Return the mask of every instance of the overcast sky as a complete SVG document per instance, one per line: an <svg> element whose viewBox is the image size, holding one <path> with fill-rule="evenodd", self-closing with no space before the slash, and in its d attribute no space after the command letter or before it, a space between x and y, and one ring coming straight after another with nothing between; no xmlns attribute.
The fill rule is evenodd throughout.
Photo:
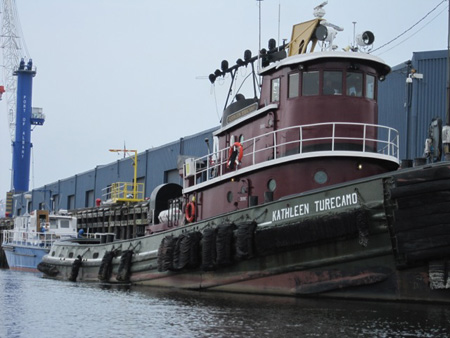
<svg viewBox="0 0 450 338"><path fill-rule="evenodd" d="M37 69L33 84L33 107L42 107L46 116L45 124L32 132L33 154L30 188L36 188L116 160L118 155L107 151L111 148L122 148L125 142L127 147L141 152L218 125L224 102L228 82L218 81L215 85L215 96L207 76L220 66L221 60L226 59L232 64L249 48L255 55L259 45L259 2L255 0L184 0L160 1L138 0L16 0L24 39L30 53L22 56L32 58ZM375 49L407 30L443 1L440 0L329 0L325 8L327 21L345 28L336 39L340 47L345 47L353 41L353 21L357 32L371 30L375 35ZM384 59L389 65L394 66L410 59L415 51L446 49L448 40L448 1L445 2L407 33L374 54ZM291 38L291 25L314 18L311 11L321 0L265 0L261 2L262 47L266 47L268 38ZM0 199L4 199L5 193L10 189L11 167L11 150L5 100L0 103Z"/></svg>

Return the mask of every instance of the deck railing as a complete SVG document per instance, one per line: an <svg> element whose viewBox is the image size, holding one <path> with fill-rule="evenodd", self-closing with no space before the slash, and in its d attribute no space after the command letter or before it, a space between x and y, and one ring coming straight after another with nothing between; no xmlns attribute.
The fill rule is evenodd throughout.
<svg viewBox="0 0 450 338"><path fill-rule="evenodd" d="M69 236L62 236L58 234L45 232L35 232L25 231L9 230L5 230L4 233L3 244L8 245L14 244L22 246L28 246L33 247L37 246L44 247L50 247L53 242L60 239L64 238Z"/></svg>
<svg viewBox="0 0 450 338"><path fill-rule="evenodd" d="M105 201L112 200L114 203L119 201L126 202L138 202L144 200L144 183L136 183L136 190L133 183L127 182L117 182L108 187L103 190L102 199Z"/></svg>
<svg viewBox="0 0 450 338"><path fill-rule="evenodd" d="M270 161L274 161L291 156L296 159L324 156L359 156L383 158L399 163L399 142L398 131L392 128L380 125L344 122L335 122L331 123L321 123L289 127L270 132L241 142L243 153L241 164L235 167L232 171L248 168L252 166L264 164L270 165ZM184 164L184 188L225 175L231 171L227 164L229 157L230 147L218 151ZM195 178L192 182L187 179L191 177Z"/></svg>

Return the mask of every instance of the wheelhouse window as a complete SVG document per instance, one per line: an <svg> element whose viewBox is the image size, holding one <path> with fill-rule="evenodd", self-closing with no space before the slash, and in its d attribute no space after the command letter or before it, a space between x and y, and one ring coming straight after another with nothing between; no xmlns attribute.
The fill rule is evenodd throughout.
<svg viewBox="0 0 450 338"><path fill-rule="evenodd" d="M70 227L70 223L69 220L63 220L65 219L61 220L60 221L60 227L63 228L68 228Z"/></svg>
<svg viewBox="0 0 450 338"><path fill-rule="evenodd" d="M288 98L293 98L298 96L299 92L299 73L294 73L289 75L289 85Z"/></svg>
<svg viewBox="0 0 450 338"><path fill-rule="evenodd" d="M324 71L323 76L323 94L326 95L342 95L342 72L338 71Z"/></svg>
<svg viewBox="0 0 450 338"><path fill-rule="evenodd" d="M371 99L375 99L375 77L371 75L366 75L366 98Z"/></svg>
<svg viewBox="0 0 450 338"><path fill-rule="evenodd" d="M58 224L57 220L51 219L50 220L50 229L58 229Z"/></svg>
<svg viewBox="0 0 450 338"><path fill-rule="evenodd" d="M305 96L309 96L318 95L319 93L319 71L311 71L309 72L304 72L302 78L302 95Z"/></svg>
<svg viewBox="0 0 450 338"><path fill-rule="evenodd" d="M271 85L271 102L279 102L280 96L280 78L275 78L277 79L273 79Z"/></svg>
<svg viewBox="0 0 450 338"><path fill-rule="evenodd" d="M349 97L350 96L362 97L363 79L363 74L361 73L348 72L346 78L346 93Z"/></svg>

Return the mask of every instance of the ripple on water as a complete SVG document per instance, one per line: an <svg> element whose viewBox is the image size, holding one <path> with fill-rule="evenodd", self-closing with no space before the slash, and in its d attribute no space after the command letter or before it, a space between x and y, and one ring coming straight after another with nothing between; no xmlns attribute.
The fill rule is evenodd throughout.
<svg viewBox="0 0 450 338"><path fill-rule="evenodd" d="M450 311L442 305L385 303L316 299L299 299L187 291L141 287L116 286L97 284L83 284L42 279L39 274L14 272L0 269L0 337L107 337L296 337L300 336L315 337L449 337Z"/></svg>

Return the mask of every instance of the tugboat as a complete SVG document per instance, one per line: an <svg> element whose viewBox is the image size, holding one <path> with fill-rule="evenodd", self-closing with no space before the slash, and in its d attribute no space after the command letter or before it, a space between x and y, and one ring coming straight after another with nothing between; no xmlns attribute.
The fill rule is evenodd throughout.
<svg viewBox="0 0 450 338"><path fill-rule="evenodd" d="M323 4L315 8L315 19L294 26L290 42L278 46L270 39L268 48L253 56L249 50L232 67L225 61L209 78L213 84L219 77L230 77L232 87L238 71L245 66L253 70L254 97L248 98L236 93L230 104L226 103L220 127L214 134L212 152L203 158L186 158L180 170L184 185L166 184L158 187L151 193L148 216L150 223L143 236L125 240L91 240L83 239L55 242L39 268L48 277L70 281L124 283L203 290L294 296L310 296L411 301L450 302L450 226L447 211L449 204L450 166L448 162L400 169L398 132L394 128L378 125L377 86L391 70L380 58L366 53L374 41L374 34L368 30L357 36L358 44L339 52L332 41L341 28L325 21ZM263 79L260 87L257 75Z"/></svg>

